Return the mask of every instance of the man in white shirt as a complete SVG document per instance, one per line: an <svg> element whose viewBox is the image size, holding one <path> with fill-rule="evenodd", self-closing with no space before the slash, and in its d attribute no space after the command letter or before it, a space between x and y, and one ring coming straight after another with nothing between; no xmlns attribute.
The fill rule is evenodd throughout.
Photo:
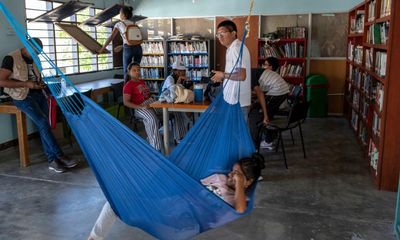
<svg viewBox="0 0 400 240"><path fill-rule="evenodd" d="M239 57L240 49L242 42L237 39L237 28L234 22L227 20L222 22L218 26L216 36L221 44L227 48L226 55L225 71L211 71L216 74L211 79L215 82L224 82L224 90L223 92L225 101L231 104L236 104L239 100L245 120L247 122L251 101L251 65L250 54L248 49L244 44L242 57L236 66L235 65ZM238 97L240 90L240 96Z"/></svg>

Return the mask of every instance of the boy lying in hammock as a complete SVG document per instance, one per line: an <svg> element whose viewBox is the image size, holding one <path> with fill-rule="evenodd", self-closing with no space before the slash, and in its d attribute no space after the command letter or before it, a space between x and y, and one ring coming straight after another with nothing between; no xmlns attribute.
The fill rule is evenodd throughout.
<svg viewBox="0 0 400 240"><path fill-rule="evenodd" d="M246 190L254 184L261 174L261 171L264 167L264 160L263 156L255 152L251 157L241 159L236 163L234 165L231 172L227 175L221 174L213 174L206 178L201 180L201 183L214 193L236 209L237 212L242 213L247 209L247 201ZM89 236L88 240L97 240L104 239L115 221L118 218L110 206L109 202L106 202Z"/></svg>

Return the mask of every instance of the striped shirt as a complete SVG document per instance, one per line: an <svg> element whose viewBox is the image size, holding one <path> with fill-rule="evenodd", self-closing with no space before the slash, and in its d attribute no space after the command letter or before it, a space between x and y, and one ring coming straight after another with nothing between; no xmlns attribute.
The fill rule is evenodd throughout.
<svg viewBox="0 0 400 240"><path fill-rule="evenodd" d="M267 69L262 73L262 74L259 80L258 81L259 85L263 92L270 96L278 96L286 94L290 93L289 92L289 84L277 73L271 70Z"/></svg>

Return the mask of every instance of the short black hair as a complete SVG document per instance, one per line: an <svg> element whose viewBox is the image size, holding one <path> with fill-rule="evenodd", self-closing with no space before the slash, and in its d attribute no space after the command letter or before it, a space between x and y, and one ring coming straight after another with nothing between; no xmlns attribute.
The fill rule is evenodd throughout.
<svg viewBox="0 0 400 240"><path fill-rule="evenodd" d="M41 40L39 38L35 37L34 38L30 38L28 39L28 43L32 48L33 50L37 52L41 52L43 48L43 44ZM39 48L38 50L36 45L37 44L40 48L40 50ZM35 41L36 43L35 45Z"/></svg>
<svg viewBox="0 0 400 240"><path fill-rule="evenodd" d="M133 15L132 10L133 12L133 8L130 6L122 6L121 9L122 13L124 14L127 19L131 19Z"/></svg>
<svg viewBox="0 0 400 240"><path fill-rule="evenodd" d="M265 168L264 159L264 158L261 154L257 153L253 153L251 157L244 158L240 159L238 163L240 166L247 180L253 180L252 184L249 187L253 185L258 179L261 174L261 170Z"/></svg>
<svg viewBox="0 0 400 240"><path fill-rule="evenodd" d="M232 21L230 20L226 20L222 22L218 24L218 25L217 29L221 27L225 27L226 28L231 32L235 31L237 34L237 29L236 24Z"/></svg>
<svg viewBox="0 0 400 240"><path fill-rule="evenodd" d="M277 58L273 57L268 57L266 60L272 68L273 71L277 71L277 69L278 69L280 65L279 64L279 60Z"/></svg>

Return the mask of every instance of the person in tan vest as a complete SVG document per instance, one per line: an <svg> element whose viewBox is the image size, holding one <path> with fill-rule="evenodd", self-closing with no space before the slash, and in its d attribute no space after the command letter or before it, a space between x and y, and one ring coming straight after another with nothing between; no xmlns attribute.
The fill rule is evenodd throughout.
<svg viewBox="0 0 400 240"><path fill-rule="evenodd" d="M41 77L41 74L37 66L35 65L32 57L26 48L22 48L14 51L4 57L0 70L0 87L4 87L4 92L8 94L13 100L14 105L28 116L36 125L40 135L44 151L47 157L49 169L58 173L66 171L66 168L71 168L76 166L77 162L65 156L52 133L48 118L48 105L46 95L43 89L45 85ZM43 47L41 40L37 38L32 38L28 40L31 46L35 46L34 41L40 48L40 52Z"/></svg>

